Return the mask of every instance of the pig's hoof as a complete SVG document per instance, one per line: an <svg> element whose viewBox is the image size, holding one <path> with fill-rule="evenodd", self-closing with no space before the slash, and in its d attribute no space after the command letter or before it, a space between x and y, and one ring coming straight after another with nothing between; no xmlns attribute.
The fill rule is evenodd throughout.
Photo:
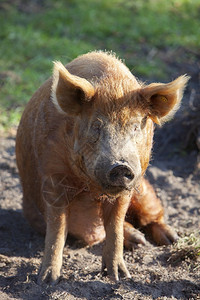
<svg viewBox="0 0 200 300"><path fill-rule="evenodd" d="M44 269L42 268L39 274L37 282L40 286L41 285L45 283L45 284L54 285L58 283L60 276L60 272L56 272L52 267L48 267Z"/></svg>
<svg viewBox="0 0 200 300"><path fill-rule="evenodd" d="M131 224L127 223L125 223L124 226L124 245L127 249L131 249L135 247L139 244L141 245L145 245L146 244L146 240L143 234L139 231L134 228Z"/></svg>
<svg viewBox="0 0 200 300"><path fill-rule="evenodd" d="M112 260L111 258L106 261L103 255L102 264L102 273L105 273L105 269L107 269L107 272L106 272L109 278L113 281L119 281L119 274L123 277L127 278L131 278L131 276L126 266L123 258L122 258L118 260L114 259Z"/></svg>
<svg viewBox="0 0 200 300"><path fill-rule="evenodd" d="M168 225L161 223L152 223L148 225L147 225L145 229L145 230L152 240L158 245L169 245L177 241L179 237L178 236L174 230Z"/></svg>

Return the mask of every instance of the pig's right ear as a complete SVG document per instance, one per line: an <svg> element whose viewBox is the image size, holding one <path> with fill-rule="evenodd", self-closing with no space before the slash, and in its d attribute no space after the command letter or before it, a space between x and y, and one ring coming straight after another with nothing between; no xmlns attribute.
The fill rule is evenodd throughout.
<svg viewBox="0 0 200 300"><path fill-rule="evenodd" d="M149 116L156 124L161 124L170 119L175 113L179 107L183 94L183 92L190 77L184 75L179 77L175 80L167 84L157 83L153 83L141 89L141 93L147 104L149 112Z"/></svg>
<svg viewBox="0 0 200 300"><path fill-rule="evenodd" d="M52 90L51 97L52 95L52 100L58 111L62 113L66 113L70 115L76 115L82 112L83 105L85 102L89 102L92 98L94 96L95 90L91 83L85 79L71 74L69 72L62 64L61 62L54 62L53 76L52 83Z"/></svg>

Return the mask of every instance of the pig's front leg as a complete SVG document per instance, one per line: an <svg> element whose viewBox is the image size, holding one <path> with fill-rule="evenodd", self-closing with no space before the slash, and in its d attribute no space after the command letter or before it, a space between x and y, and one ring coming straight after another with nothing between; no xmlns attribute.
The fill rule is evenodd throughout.
<svg viewBox="0 0 200 300"><path fill-rule="evenodd" d="M129 198L118 197L114 203L110 203L106 202L103 203L103 213L104 223L106 234L106 238L105 245L103 250L102 263L102 272L107 268L107 273L110 278L114 280L119 280L119 272L123 276L130 278L131 277L128 271L123 258L123 226L126 213L128 208L129 202Z"/></svg>
<svg viewBox="0 0 200 300"><path fill-rule="evenodd" d="M63 251L67 234L67 217L66 208L59 208L53 207L48 204L46 211L46 218L47 224L45 242L45 248L44 255L41 268L39 275L38 282L40 284L44 282L50 284L54 284L58 282L62 265L62 261Z"/></svg>

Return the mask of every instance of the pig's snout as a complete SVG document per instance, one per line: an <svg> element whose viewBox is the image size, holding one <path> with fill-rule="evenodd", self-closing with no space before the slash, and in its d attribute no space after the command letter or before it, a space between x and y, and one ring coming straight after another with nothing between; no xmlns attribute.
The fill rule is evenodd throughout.
<svg viewBox="0 0 200 300"><path fill-rule="evenodd" d="M124 191L133 189L141 175L141 168L139 163L136 158L130 163L123 161L119 160L114 162L112 161L111 163L108 159L104 159L100 158L96 165L95 171L95 175L96 179L102 188L102 192L109 193L107 194L115 195Z"/></svg>
<svg viewBox="0 0 200 300"><path fill-rule="evenodd" d="M130 187L133 181L135 176L133 171L129 166L121 164L116 164L114 165L113 165L109 171L108 170L107 177L108 183L112 186L125 188L125 189Z"/></svg>

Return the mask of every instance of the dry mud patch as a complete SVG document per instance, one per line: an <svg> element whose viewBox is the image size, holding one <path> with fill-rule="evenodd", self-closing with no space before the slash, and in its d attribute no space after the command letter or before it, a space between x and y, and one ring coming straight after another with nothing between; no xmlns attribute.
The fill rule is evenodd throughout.
<svg viewBox="0 0 200 300"><path fill-rule="evenodd" d="M23 216L21 206L22 194L16 167L14 148L16 140L12 137L0 137L0 146L0 299L104 299L200 299L200 271L199 264L189 259L181 260L177 263L170 260L173 249L172 247L156 247L151 244L135 249L131 252L125 251L124 256L132 277L130 280L123 279L118 283L113 283L100 274L102 244L90 248L84 247L77 241L69 237L64 252L63 275L59 283L55 286L38 286L37 281L37 275L43 253L44 239L30 228ZM165 214L167 222L174 227L181 236L199 231L200 225L200 195L199 176L193 174L197 155L195 150L185 155L173 153L173 155L167 152L163 155L157 154L149 167L147 175L156 190L165 208Z"/></svg>

